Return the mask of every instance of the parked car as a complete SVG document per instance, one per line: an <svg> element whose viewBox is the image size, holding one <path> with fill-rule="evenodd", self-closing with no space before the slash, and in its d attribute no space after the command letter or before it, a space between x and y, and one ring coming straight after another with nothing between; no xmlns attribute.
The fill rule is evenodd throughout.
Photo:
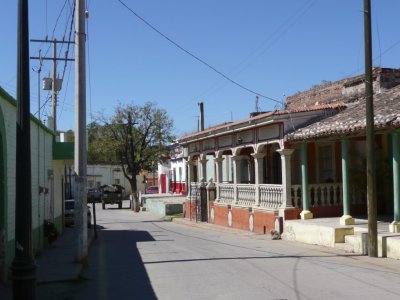
<svg viewBox="0 0 400 300"><path fill-rule="evenodd" d="M101 198L102 192L100 191L96 188L88 188L87 191L87 201L91 203L94 202L100 203L101 202Z"/></svg>
<svg viewBox="0 0 400 300"><path fill-rule="evenodd" d="M148 186L150 187L146 187L145 192L147 194L155 194L159 193L159 191L158 186Z"/></svg>
<svg viewBox="0 0 400 300"><path fill-rule="evenodd" d="M102 195L101 194L102 209L105 209L105 205L108 204L118 204L118 208L122 209L122 202L124 198L124 192L125 188L123 186L116 184L112 184L108 185L104 185L100 187Z"/></svg>
<svg viewBox="0 0 400 300"><path fill-rule="evenodd" d="M65 200L64 218L66 227L72 226L74 225L75 217L75 201L74 199ZM91 222L92 216L90 208L90 206L88 206L87 211L87 225L89 229L91 226Z"/></svg>

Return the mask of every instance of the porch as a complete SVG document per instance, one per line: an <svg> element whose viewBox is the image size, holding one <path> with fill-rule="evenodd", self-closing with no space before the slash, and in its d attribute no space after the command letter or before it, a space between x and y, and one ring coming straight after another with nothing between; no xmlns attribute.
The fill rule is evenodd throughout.
<svg viewBox="0 0 400 300"><path fill-rule="evenodd" d="M283 226L285 220L298 219L302 208L302 185L294 185L289 187L290 195L285 202L287 194L284 184L251 184L209 183L207 186L206 183L190 182L190 192L186 206L186 217L198 221L202 221L249 231L257 233L269 233L270 230L275 229L281 232L284 230ZM310 201L310 209L316 217L333 217L340 216L343 210L342 197L342 183L325 183L323 184L310 184L307 188L307 194L312 201ZM352 209L356 211L358 207L365 207L365 203L359 202L358 198L354 197L352 203ZM205 190L202 198L201 194L201 188Z"/></svg>
<svg viewBox="0 0 400 300"><path fill-rule="evenodd" d="M240 206L245 207L270 209L275 210L285 208L302 209L302 185L294 185L290 186L290 197L285 205L284 199L285 195L284 186L281 184L242 184L220 183L215 183L216 197L215 201L220 204ZM310 200L310 207L315 209L326 207L342 206L342 183L325 183L321 184L311 184L307 186L307 195ZM201 183L197 182L190 182L191 191L190 198L193 200L200 198L200 189ZM365 202L356 197L352 197L352 205L365 204Z"/></svg>
<svg viewBox="0 0 400 300"><path fill-rule="evenodd" d="M289 220L285 221L284 231L282 235L282 239L292 241L296 241L309 244L314 244L341 249L347 252L357 253L366 255L368 251L368 221L365 219L354 218L354 225L340 225L340 218L322 218L303 220ZM390 222L382 221L378 221L378 257L384 257L396 259L400 259L400 233L395 233L389 232L389 228Z"/></svg>

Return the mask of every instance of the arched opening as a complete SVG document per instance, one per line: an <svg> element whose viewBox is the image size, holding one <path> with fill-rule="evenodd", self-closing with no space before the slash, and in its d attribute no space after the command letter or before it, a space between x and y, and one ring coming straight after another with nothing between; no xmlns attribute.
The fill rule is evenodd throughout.
<svg viewBox="0 0 400 300"><path fill-rule="evenodd" d="M252 155L254 151L253 147L246 147L239 150L238 153L242 158L242 161L240 165L240 182L238 183L253 184L255 183L255 170L254 159Z"/></svg>
<svg viewBox="0 0 400 300"><path fill-rule="evenodd" d="M260 183L269 184L282 184L282 170L281 155L276 151L280 149L279 144L274 143L272 144L265 144L260 148L258 153L265 153L265 157L263 159L263 178L260 178Z"/></svg>

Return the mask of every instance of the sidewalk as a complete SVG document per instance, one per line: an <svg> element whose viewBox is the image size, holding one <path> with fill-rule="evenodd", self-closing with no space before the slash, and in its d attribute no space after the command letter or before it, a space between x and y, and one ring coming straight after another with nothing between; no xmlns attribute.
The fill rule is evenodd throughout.
<svg viewBox="0 0 400 300"><path fill-rule="evenodd" d="M36 280L37 284L53 283L78 280L83 269L82 264L75 262L74 258L76 251L76 238L74 232L74 228L65 228L64 232L61 234L53 244L44 249L41 255L34 258L37 266L36 271ZM5 295L4 299L11 299L12 295L12 283L11 281L6 285L0 283L0 299L3 299L3 295ZM94 232L93 227L88 230L88 245L90 245L94 237Z"/></svg>
<svg viewBox="0 0 400 300"><path fill-rule="evenodd" d="M43 253L36 258L37 270L36 268L37 282L38 284L64 281L78 280L82 269L82 264L75 262L77 239L74 233L74 228L65 228L63 234L50 246L44 249ZM93 228L88 228L88 244L90 247L90 244L94 237Z"/></svg>

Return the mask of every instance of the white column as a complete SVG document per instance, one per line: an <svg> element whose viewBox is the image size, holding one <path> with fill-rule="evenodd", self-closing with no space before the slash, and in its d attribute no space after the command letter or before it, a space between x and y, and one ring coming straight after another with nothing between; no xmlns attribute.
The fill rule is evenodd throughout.
<svg viewBox="0 0 400 300"><path fill-rule="evenodd" d="M236 205L237 201L237 184L241 183L241 166L242 156L232 156L233 172L234 190L234 202Z"/></svg>
<svg viewBox="0 0 400 300"><path fill-rule="evenodd" d="M207 181L207 162L206 155L204 154L202 155L201 155L199 160L201 168L200 170L200 174L201 178L200 177L200 182L204 180L206 183Z"/></svg>
<svg viewBox="0 0 400 300"><path fill-rule="evenodd" d="M188 184L187 188L189 199L192 200L190 199L191 193L191 182L193 181L194 173L194 167L193 169L194 163L191 157L188 157L187 162L186 162L188 166L187 183Z"/></svg>
<svg viewBox="0 0 400 300"><path fill-rule="evenodd" d="M259 206L260 200L260 195L259 184L262 183L264 173L263 164L263 158L264 158L266 154L264 153L254 153L256 154L252 154L252 155L254 159L255 179L255 192L256 190L255 196L255 200L256 206Z"/></svg>
<svg viewBox="0 0 400 300"><path fill-rule="evenodd" d="M288 208L292 207L291 202L291 156L294 151L294 149L278 149L280 150L275 150L281 155L282 175L283 197L283 201L282 208Z"/></svg>
<svg viewBox="0 0 400 300"><path fill-rule="evenodd" d="M217 157L219 158L214 158L214 162L216 167L216 177L215 181L216 185L216 200L219 200L219 186L222 182L223 181L222 170L222 163L224 159L223 157Z"/></svg>

